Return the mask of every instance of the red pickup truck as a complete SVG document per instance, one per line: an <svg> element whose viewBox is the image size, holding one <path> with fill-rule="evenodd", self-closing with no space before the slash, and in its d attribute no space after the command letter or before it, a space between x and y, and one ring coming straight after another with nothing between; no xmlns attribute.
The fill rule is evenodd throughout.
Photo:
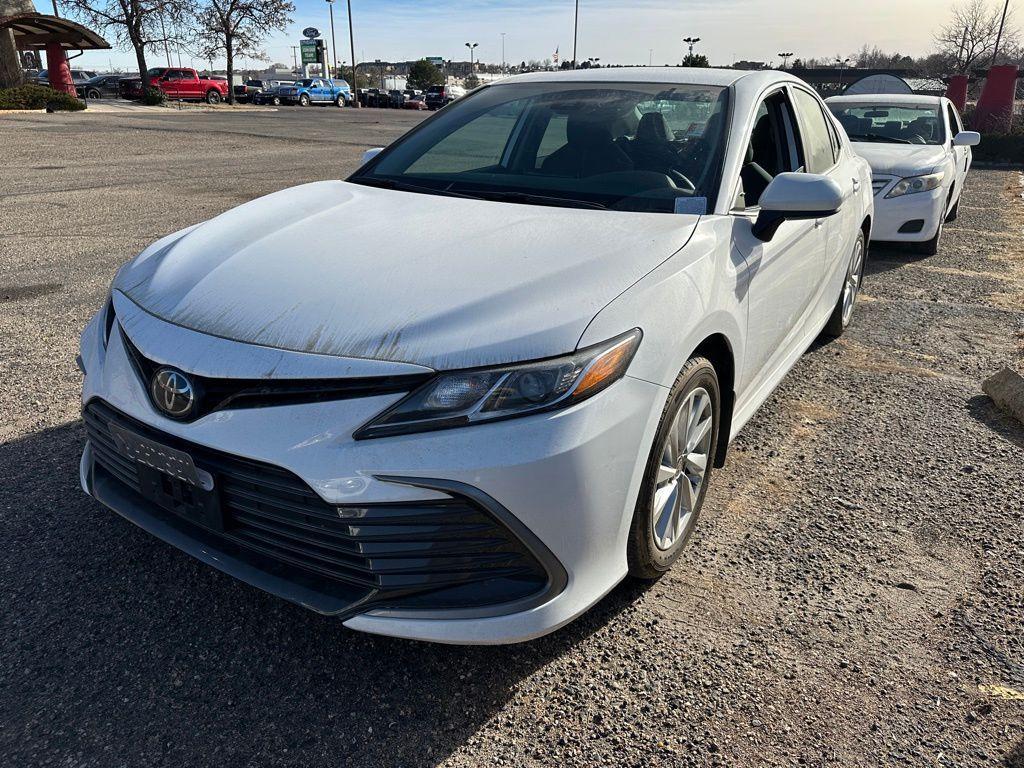
<svg viewBox="0 0 1024 768"><path fill-rule="evenodd" d="M151 86L164 92L168 99L205 101L211 104L219 103L228 95L228 84L226 80L218 80L201 77L196 70L188 68L166 68L160 67L147 70Z"/></svg>

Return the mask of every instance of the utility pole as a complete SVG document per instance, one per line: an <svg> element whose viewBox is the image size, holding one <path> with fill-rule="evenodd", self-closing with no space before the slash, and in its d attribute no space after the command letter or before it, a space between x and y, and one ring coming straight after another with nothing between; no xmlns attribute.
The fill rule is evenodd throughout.
<svg viewBox="0 0 1024 768"><path fill-rule="evenodd" d="M999 48L1007 14L1009 0L1005 0L1004 6L992 56L990 67L995 65L995 63Z"/></svg>
<svg viewBox="0 0 1024 768"><path fill-rule="evenodd" d="M293 72L296 72L298 69L298 65L297 54L298 46L290 46L293 54Z"/></svg>
<svg viewBox="0 0 1024 768"><path fill-rule="evenodd" d="M794 55L793 52L781 52L777 55L782 59L782 69L787 69L788 65L789 59Z"/></svg>
<svg viewBox="0 0 1024 768"><path fill-rule="evenodd" d="M333 55L333 60L335 67L335 75L338 75L337 70L338 55L336 47L335 32L333 13L333 5L336 0L326 0L329 7L331 35L331 51ZM331 79L330 68L328 70L327 77Z"/></svg>
<svg viewBox="0 0 1024 768"><path fill-rule="evenodd" d="M573 52L572 69L577 69L577 51L578 29L579 5L579 0L575 0L574 30L573 47Z"/></svg>
<svg viewBox="0 0 1024 768"><path fill-rule="evenodd" d="M349 24L351 52L352 58L352 73L353 77L351 85L351 91L353 95L352 103L353 107L357 108L361 107L358 95L357 66L355 55L354 43L353 24L351 6L351 0L347 0L347 7Z"/></svg>
<svg viewBox="0 0 1024 768"><path fill-rule="evenodd" d="M653 48L649 49L649 66L652 66L653 62Z"/></svg>
<svg viewBox="0 0 1024 768"><path fill-rule="evenodd" d="M695 44L701 41L701 38L697 37L687 37L683 38L683 42L687 44L689 53L688 57L692 62L693 55L693 51Z"/></svg>
<svg viewBox="0 0 1024 768"><path fill-rule="evenodd" d="M506 74L505 49L505 39L506 33L501 31L501 39L502 61L502 74Z"/></svg>
<svg viewBox="0 0 1024 768"><path fill-rule="evenodd" d="M166 59L168 68L172 67L171 57L170 55L168 41L164 22L163 13L159 14L160 18L161 28L165 50ZM230 83L228 87L231 87Z"/></svg>

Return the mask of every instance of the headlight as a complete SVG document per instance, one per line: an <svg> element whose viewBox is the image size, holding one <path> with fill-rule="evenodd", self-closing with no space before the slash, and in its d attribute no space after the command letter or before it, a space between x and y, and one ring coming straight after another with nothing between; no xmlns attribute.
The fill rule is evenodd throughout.
<svg viewBox="0 0 1024 768"><path fill-rule="evenodd" d="M361 439L450 428L517 417L567 407L599 393L624 375L642 338L641 330L635 329L614 339L560 358L500 367L441 373L398 403L356 431L354 438Z"/></svg>
<svg viewBox="0 0 1024 768"><path fill-rule="evenodd" d="M940 187L944 176L944 172L940 172L924 175L905 178L896 183L889 193L886 194L886 198L890 198L934 190Z"/></svg>

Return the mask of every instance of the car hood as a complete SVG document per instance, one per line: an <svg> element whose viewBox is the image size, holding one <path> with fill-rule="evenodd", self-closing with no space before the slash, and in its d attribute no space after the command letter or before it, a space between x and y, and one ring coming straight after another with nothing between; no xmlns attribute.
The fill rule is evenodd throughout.
<svg viewBox="0 0 1024 768"><path fill-rule="evenodd" d="M926 174L934 170L941 165L945 157L945 147L938 145L930 145L890 144L878 142L853 142L852 146L856 154L866 159L874 173L904 177Z"/></svg>
<svg viewBox="0 0 1024 768"><path fill-rule="evenodd" d="M438 369L480 366L558 355L573 351L590 320L615 297L687 243L700 216L547 207L402 192L335 181L303 185L251 201L202 224L160 240L122 268L114 285L147 312L180 326L237 341L290 350L340 356L407 362Z"/></svg>

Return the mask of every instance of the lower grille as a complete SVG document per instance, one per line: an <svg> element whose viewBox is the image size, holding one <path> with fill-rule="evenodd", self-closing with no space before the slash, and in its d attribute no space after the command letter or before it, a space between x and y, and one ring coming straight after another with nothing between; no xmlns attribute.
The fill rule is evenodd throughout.
<svg viewBox="0 0 1024 768"><path fill-rule="evenodd" d="M141 495L140 466L121 451L111 432L111 424L191 455L196 467L211 474L224 527L214 530L204 526L203 531L274 563L275 572L283 566L301 571L304 581L312 577L363 591L364 601L392 608L468 608L521 600L544 591L549 582L548 573L526 545L482 505L469 498L455 495L451 500L339 507L326 502L297 476L281 468L202 447L151 428L96 399L86 406L83 415L96 466L127 488Z"/></svg>

